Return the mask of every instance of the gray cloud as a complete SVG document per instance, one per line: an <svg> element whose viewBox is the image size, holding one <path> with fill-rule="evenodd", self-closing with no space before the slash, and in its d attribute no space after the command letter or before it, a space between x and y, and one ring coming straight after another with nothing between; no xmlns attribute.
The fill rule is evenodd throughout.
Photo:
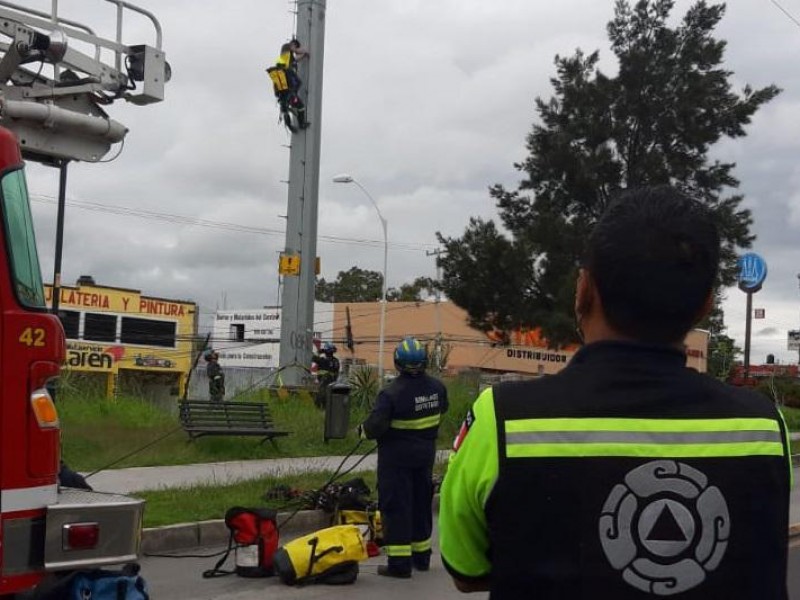
<svg viewBox="0 0 800 600"><path fill-rule="evenodd" d="M521 177L512 164L525 158L525 139L535 119L534 97L549 97L554 55L600 49L602 69L614 71L604 31L613 3L579 0L553 2L462 0L390 0L366 3L355 0L335 0L327 8L323 123L320 192L320 235L359 240L351 243L320 239L319 250L326 279L353 265L379 270L382 262L382 233L373 208L357 187L331 183L334 174L348 171L375 197L390 224L389 284L395 286L418 275L434 275L434 261L424 253L434 247L436 230L458 236L471 216L492 217L496 212L486 188L497 181L513 187ZM175 73L164 103L147 107L113 105L108 112L131 128L122 154L114 163L70 166L68 197L72 200L276 230L285 227L289 135L278 125L276 106L263 68L274 59L280 44L291 36L292 22L285 0L237 0L236 4L202 0L137 0L162 20L166 53ZM746 139L724 142L715 151L719 157L736 162L742 190L755 214L756 249L769 261L770 276L754 303L766 309L765 332L753 339L753 362L769 352L786 361L797 357L785 350L785 329L798 326L797 241L800 230L800 140L794 118L800 106L800 75L790 59L800 51L800 29L767 3L730 2L719 34L728 40L727 63L739 85L777 83L785 92L753 119ZM146 294L194 299L207 314L223 303L240 308L274 304L277 297L277 253L283 245L282 235L249 233L69 208L63 261L66 282L91 272L99 283L141 289ZM34 165L28 171L45 274L52 273L55 208L48 200L57 194L57 172ZM105 32L113 31L113 9L107 15L85 3L63 1L60 10ZM744 294L732 288L724 305L731 334L743 343ZM131 18L127 44L153 39L146 21ZM687 10L689 0L679 0L675 15Z"/></svg>

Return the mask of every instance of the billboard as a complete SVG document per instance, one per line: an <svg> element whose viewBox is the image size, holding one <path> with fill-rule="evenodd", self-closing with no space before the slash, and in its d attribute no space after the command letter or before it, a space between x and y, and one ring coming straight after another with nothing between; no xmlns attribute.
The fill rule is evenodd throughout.
<svg viewBox="0 0 800 600"><path fill-rule="evenodd" d="M65 364L71 370L117 374L120 369L170 371L185 375L191 366L191 345L195 330L196 305L191 302L143 296L138 290L91 285L81 285L76 287L64 286L60 288L59 316L64 327L67 340L67 354ZM45 285L46 303L52 304L52 286Z"/></svg>
<svg viewBox="0 0 800 600"><path fill-rule="evenodd" d="M261 309L219 310L216 313L213 326L211 345L219 354L219 362L222 367L268 368L278 368L281 330L281 307L266 307ZM334 305L330 303L314 302L314 337L326 341L331 341L333 332L333 317Z"/></svg>
<svg viewBox="0 0 800 600"><path fill-rule="evenodd" d="M789 351L790 350L800 351L800 330L789 330L788 333L787 347Z"/></svg>
<svg viewBox="0 0 800 600"><path fill-rule="evenodd" d="M59 316L66 335L67 347L65 366L68 370L89 373L101 374L106 378L108 395L114 395L119 375L140 372L167 374L176 381L182 391L192 363L192 345L196 330L197 307L194 302L145 296L138 290L105 286L80 282L75 286L61 286L59 296ZM53 291L52 285L45 285L46 303L52 307Z"/></svg>

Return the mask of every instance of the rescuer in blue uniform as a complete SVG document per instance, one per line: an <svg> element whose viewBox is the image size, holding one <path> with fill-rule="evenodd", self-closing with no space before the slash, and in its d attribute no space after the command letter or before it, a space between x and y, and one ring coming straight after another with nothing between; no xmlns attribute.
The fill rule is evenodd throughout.
<svg viewBox="0 0 800 600"><path fill-rule="evenodd" d="M586 344L559 374L531 381L502 383L484 391L475 402L456 439L440 495L439 536L442 559L460 591L490 590L492 600L540 599L601 600L656 600L667 596L687 600L735 599L740 600L786 600L789 495L792 471L786 427L773 401L755 392L729 386L685 366L684 336L712 309L721 249L714 215L702 204L667 186L630 190L611 204L591 234L577 281L575 313Z"/></svg>
<svg viewBox="0 0 800 600"><path fill-rule="evenodd" d="M327 391L330 385L337 381L340 371L340 362L335 355L337 350L336 346L326 341L320 349L317 355L312 356L312 367L315 371L319 385L315 400L316 405L320 408L324 408L327 395Z"/></svg>
<svg viewBox="0 0 800 600"><path fill-rule="evenodd" d="M371 414L360 427L365 436L378 441L378 492L384 538L384 549L388 557L387 565L378 567L378 575L402 578L411 577L412 566L419 570L428 570L431 556L432 508L433 487L432 472L435 458L437 434L441 417L448 409L447 390L440 381L426 374L427 354L423 345L415 338L406 338L394 350L394 364L400 374L391 384L381 391Z"/></svg>

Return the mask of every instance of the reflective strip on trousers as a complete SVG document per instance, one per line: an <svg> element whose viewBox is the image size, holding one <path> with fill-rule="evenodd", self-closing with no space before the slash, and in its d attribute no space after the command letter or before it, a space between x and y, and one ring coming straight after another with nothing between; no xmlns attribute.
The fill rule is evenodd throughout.
<svg viewBox="0 0 800 600"><path fill-rule="evenodd" d="M716 419L642 419L570 418L513 420L505 422L506 442L506 454L509 458L548 457L620 456L641 457L726 457L760 455L782 456L785 452L778 422L770 419L748 418Z"/></svg>
<svg viewBox="0 0 800 600"><path fill-rule="evenodd" d="M387 556L392 557L410 557L412 554L412 549L411 545L387 545L389 546L384 546Z"/></svg>
<svg viewBox="0 0 800 600"><path fill-rule="evenodd" d="M417 542L411 542L411 548L412 552L417 553L425 552L431 550L432 546L432 542L430 538L426 540Z"/></svg>
<svg viewBox="0 0 800 600"><path fill-rule="evenodd" d="M403 420L397 419L391 420L390 427L396 429L414 430L431 428L439 425L441 417L440 413L432 416L415 419Z"/></svg>

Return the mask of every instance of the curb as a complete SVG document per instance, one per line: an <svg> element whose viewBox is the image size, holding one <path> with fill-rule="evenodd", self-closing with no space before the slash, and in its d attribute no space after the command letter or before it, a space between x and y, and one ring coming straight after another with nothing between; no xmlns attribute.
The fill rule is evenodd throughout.
<svg viewBox="0 0 800 600"><path fill-rule="evenodd" d="M227 545L230 533L223 519L187 523L151 528L145 528L142 533L142 539L140 551L142 555L165 553L202 547ZM320 510L304 510L295 514L287 524L281 528L281 535L303 534L330 526L331 515ZM276 520L279 525L291 516L292 512L279 512Z"/></svg>
<svg viewBox="0 0 800 600"><path fill-rule="evenodd" d="M789 538L791 539L800 537L800 523L797 524L791 525L790 524L789 531Z"/></svg>
<svg viewBox="0 0 800 600"><path fill-rule="evenodd" d="M144 555L165 553L201 547L227 545L230 533L223 519L179 524L143 529L140 553ZM281 528L280 533L285 536L304 535L331 525L333 515L320 510L302 510L292 516L293 512L279 512L276 521ZM435 493L433 499L433 511L437 514L439 506L439 494ZM291 518L285 526L281 524Z"/></svg>

